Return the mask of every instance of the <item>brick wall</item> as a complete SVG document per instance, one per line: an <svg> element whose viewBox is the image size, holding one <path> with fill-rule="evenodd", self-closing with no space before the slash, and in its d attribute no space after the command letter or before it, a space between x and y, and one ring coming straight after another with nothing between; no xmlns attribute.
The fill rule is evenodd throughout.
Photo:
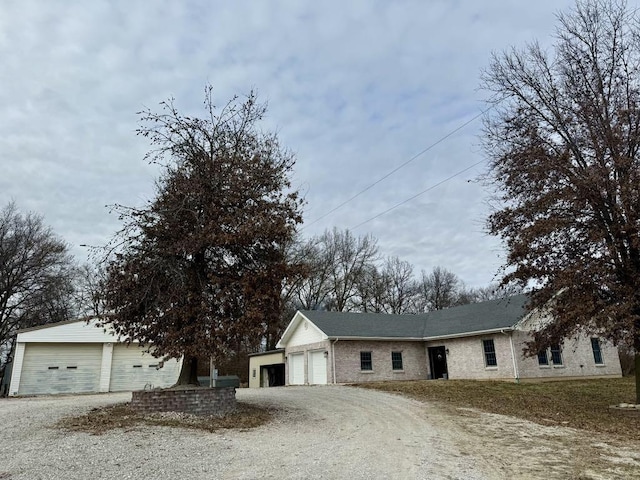
<svg viewBox="0 0 640 480"><path fill-rule="evenodd" d="M425 353L424 342L402 341L352 341L340 340L333 346L336 358L336 383L344 383L395 380L414 380L427 378L427 362ZM372 356L372 371L361 371L360 351L370 351ZM393 351L402 352L403 370L393 370L391 356Z"/></svg>
<svg viewBox="0 0 640 480"><path fill-rule="evenodd" d="M131 408L141 413L150 413L172 411L200 415L210 415L223 416L235 410L236 406L236 395L234 387L222 388L203 388L184 389L136 391L132 392Z"/></svg>
<svg viewBox="0 0 640 480"><path fill-rule="evenodd" d="M438 341L431 341L424 344L427 352L429 347L444 346L447 350L447 356L448 378L453 379L474 379L511 380L515 379L513 362L510 343L508 335L498 333L498 334L449 339ZM494 342L497 366L486 366L483 344L482 340L490 340L491 338ZM430 362L427 356L427 364Z"/></svg>
<svg viewBox="0 0 640 480"><path fill-rule="evenodd" d="M528 332L517 331L513 333L520 378L539 378L570 379L588 377L620 377L622 373L617 348L605 340L600 339L602 357L603 363L597 365L594 358L590 337L586 335L580 335L574 338L565 340L561 347L562 365L553 365L550 353L548 352L548 365L544 366L539 365L537 357L524 357L522 350L525 342L532 339Z"/></svg>

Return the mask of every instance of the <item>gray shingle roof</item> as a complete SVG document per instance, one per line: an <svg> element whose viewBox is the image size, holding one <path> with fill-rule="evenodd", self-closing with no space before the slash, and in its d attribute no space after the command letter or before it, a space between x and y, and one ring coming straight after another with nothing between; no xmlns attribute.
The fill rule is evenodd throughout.
<svg viewBox="0 0 640 480"><path fill-rule="evenodd" d="M477 332L513 327L526 313L525 306L527 298L524 294L513 297L461 306L419 315L401 315L316 311L300 311L304 316L310 320L330 338L347 337L374 338L425 338L452 335L461 335Z"/></svg>
<svg viewBox="0 0 640 480"><path fill-rule="evenodd" d="M472 304L431 312L425 315L425 337L435 337L509 328L513 327L526 314L527 295L519 295L512 297Z"/></svg>
<svg viewBox="0 0 640 480"><path fill-rule="evenodd" d="M397 315L373 313L330 312L326 311L300 311L304 316L310 320L329 337L363 337L372 338L376 337L387 338L422 338L424 329L424 319L422 315Z"/></svg>

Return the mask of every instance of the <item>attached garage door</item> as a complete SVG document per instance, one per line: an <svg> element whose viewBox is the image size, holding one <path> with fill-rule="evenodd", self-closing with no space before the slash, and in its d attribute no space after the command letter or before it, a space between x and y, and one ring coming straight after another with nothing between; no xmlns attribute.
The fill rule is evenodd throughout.
<svg viewBox="0 0 640 480"><path fill-rule="evenodd" d="M176 383L179 372L179 363L175 360L166 361L160 369L160 359L154 357L135 344L128 345L116 344L113 351L110 385L109 391L121 391L140 390L146 387L154 388L171 386Z"/></svg>
<svg viewBox="0 0 640 480"><path fill-rule="evenodd" d="M304 353L297 353L295 354L289 354L289 385L300 385L304 384Z"/></svg>
<svg viewBox="0 0 640 480"><path fill-rule="evenodd" d="M327 384L327 360L325 357L325 351L313 351L309 353L308 369L309 368L308 376L310 384Z"/></svg>
<svg viewBox="0 0 640 480"><path fill-rule="evenodd" d="M30 343L26 344L18 395L88 392L97 392L99 387L102 350L102 344Z"/></svg>

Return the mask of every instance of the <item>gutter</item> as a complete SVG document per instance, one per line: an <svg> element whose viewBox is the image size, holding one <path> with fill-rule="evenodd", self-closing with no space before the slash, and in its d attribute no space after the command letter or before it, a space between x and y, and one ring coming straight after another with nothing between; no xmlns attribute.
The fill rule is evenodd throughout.
<svg viewBox="0 0 640 480"><path fill-rule="evenodd" d="M508 328L500 328L485 330L452 334L436 336L422 338L422 340L427 341L439 340L460 338L465 337L469 337L481 335L500 333L510 332L514 330L513 326Z"/></svg>
<svg viewBox="0 0 640 480"><path fill-rule="evenodd" d="M332 367L333 379L333 383L335 386L336 382L336 375L335 364L336 366L335 357L335 351L334 347L337 342L338 342L339 338L336 338L334 342L332 343L331 344Z"/></svg>
<svg viewBox="0 0 640 480"><path fill-rule="evenodd" d="M516 383L519 383L519 373L517 368L517 364L515 356L515 352L512 335L513 329L510 329L508 334L509 338L513 365L514 378ZM501 333L507 335L506 330L501 330L500 334Z"/></svg>

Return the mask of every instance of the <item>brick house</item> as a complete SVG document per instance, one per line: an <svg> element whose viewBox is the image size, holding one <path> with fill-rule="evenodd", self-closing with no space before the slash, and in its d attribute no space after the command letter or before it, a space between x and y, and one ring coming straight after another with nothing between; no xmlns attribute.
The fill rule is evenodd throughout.
<svg viewBox="0 0 640 480"><path fill-rule="evenodd" d="M484 379L516 381L538 379L572 379L588 377L621 377L621 370L617 348L603 339L583 335L570 339L533 357L524 357L522 351L531 331L544 321L544 316L535 312L527 313L525 306L527 298L524 294L508 298L461 306L419 315L400 315L314 311L297 311L276 347L284 349L286 385L349 383L386 380L447 379Z"/></svg>

